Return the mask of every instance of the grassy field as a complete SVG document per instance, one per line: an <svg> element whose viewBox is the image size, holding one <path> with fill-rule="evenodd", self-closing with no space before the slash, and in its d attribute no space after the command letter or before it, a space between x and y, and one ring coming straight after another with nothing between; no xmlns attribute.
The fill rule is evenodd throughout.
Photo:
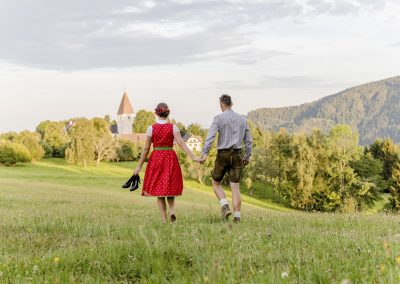
<svg viewBox="0 0 400 284"><path fill-rule="evenodd" d="M0 283L75 283L136 283L341 283L345 278L355 283L400 283L400 258L395 259L400 253L400 216L378 214L351 215L304 213L286 209L275 204L247 198L243 210L243 220L241 224L223 223L219 222L219 207L209 188L187 181L184 196L178 199L177 210L178 222L175 226L161 224L154 199L141 197L139 192L131 193L120 189L120 185L129 177L133 164L107 164L86 169L68 165L64 161L46 160L32 165L25 165L12 168L0 167Z"/></svg>

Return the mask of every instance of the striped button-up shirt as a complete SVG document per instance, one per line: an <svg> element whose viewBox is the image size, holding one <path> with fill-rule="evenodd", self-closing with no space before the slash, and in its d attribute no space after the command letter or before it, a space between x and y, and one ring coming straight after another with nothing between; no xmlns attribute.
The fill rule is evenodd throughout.
<svg viewBox="0 0 400 284"><path fill-rule="evenodd" d="M217 146L218 150L225 149L241 149L244 142L245 147L245 151L244 160L249 160L251 155L252 147L252 142L253 142L249 127L245 116L240 115L235 112L231 110L225 110L222 114L218 115L214 118L204 145L202 153L205 157L208 155L213 143L217 133L219 133L218 142Z"/></svg>

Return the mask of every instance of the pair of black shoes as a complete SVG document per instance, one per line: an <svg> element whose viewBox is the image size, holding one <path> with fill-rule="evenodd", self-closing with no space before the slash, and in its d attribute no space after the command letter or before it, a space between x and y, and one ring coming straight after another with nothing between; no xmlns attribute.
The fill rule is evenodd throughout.
<svg viewBox="0 0 400 284"><path fill-rule="evenodd" d="M139 188L140 180L140 176L138 175L133 175L126 183L122 185L123 190L124 189L129 188L131 192Z"/></svg>

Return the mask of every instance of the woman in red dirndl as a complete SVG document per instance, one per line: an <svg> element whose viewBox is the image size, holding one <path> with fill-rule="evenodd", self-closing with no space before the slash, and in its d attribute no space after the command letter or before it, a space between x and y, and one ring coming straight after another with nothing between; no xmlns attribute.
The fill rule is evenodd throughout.
<svg viewBox="0 0 400 284"><path fill-rule="evenodd" d="M157 197L158 208L159 207L163 222L167 223L166 198L169 206L169 215L171 223L176 221L175 208L175 197L182 195L183 187L183 180L180 165L176 154L173 149L174 141L181 147L183 151L195 161L199 161L183 140L179 130L176 126L168 122L169 110L168 105L164 103L159 103L155 111L158 118L157 123L149 127L147 131L147 136L140 160L137 167L133 173L138 175L150 150L151 144L153 144L153 151L148 161L143 184L142 195Z"/></svg>

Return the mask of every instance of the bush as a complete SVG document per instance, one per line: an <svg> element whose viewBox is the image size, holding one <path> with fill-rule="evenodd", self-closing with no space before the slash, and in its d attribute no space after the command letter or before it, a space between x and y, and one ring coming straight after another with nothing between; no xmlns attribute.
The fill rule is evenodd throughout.
<svg viewBox="0 0 400 284"><path fill-rule="evenodd" d="M396 162L396 164L393 171L392 178L392 184L390 188L391 197L389 198L391 207L395 211L400 211L400 164Z"/></svg>
<svg viewBox="0 0 400 284"><path fill-rule="evenodd" d="M14 132L6 132L8 133L4 133L0 135L0 140L6 140L11 142L15 142L18 136L18 133Z"/></svg>
<svg viewBox="0 0 400 284"><path fill-rule="evenodd" d="M53 157L52 156L53 152L53 148L45 141L42 140L41 143L41 145L45 152L44 156L47 158Z"/></svg>
<svg viewBox="0 0 400 284"><path fill-rule="evenodd" d="M118 145L116 151L116 160L121 161L131 161L135 160L139 158L141 153L140 148L140 146L128 140L124 139L120 139L119 141L118 139Z"/></svg>
<svg viewBox="0 0 400 284"><path fill-rule="evenodd" d="M24 145L17 143L13 143L9 141L0 141L0 163L6 165L6 166L10 166L14 165L19 162L29 162L33 159L32 158L29 151Z"/></svg>
<svg viewBox="0 0 400 284"><path fill-rule="evenodd" d="M45 152L45 151L41 144L41 138L39 133L35 132L23 131L18 136L16 140L18 142L24 145L29 151L33 160L39 160L44 156Z"/></svg>
<svg viewBox="0 0 400 284"><path fill-rule="evenodd" d="M18 143L24 145L28 150L32 159L36 160L40 160L44 155L45 151L41 143L41 138L39 133L35 132L25 131L23 131L19 133L14 132L10 132L0 135L0 140L4 140L13 143Z"/></svg>

